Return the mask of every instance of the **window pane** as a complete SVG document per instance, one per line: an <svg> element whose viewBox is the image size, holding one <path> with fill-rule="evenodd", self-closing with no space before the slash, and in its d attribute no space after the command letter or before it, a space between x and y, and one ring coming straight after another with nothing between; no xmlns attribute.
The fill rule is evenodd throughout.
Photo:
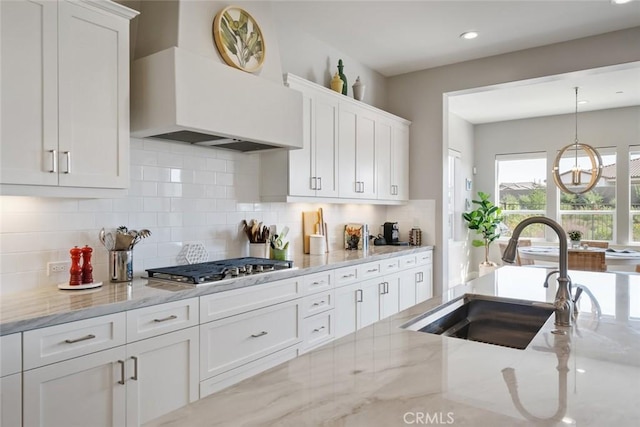
<svg viewBox="0 0 640 427"><path fill-rule="evenodd" d="M580 230L583 234L583 239L592 240L613 241L615 232L616 186L616 171L615 154L612 149L598 149L603 161L604 166L601 178L594 189L583 194L574 194L560 193L560 216L561 224L565 230ZM590 169L590 160L586 157L578 157L578 164L584 169ZM561 170L568 170L572 166L561 162Z"/></svg>
<svg viewBox="0 0 640 427"><path fill-rule="evenodd" d="M533 216L545 215L546 209L546 153L527 153L516 155L500 155L496 157L499 204L503 211L505 228L501 231L502 236L509 236L517 224L524 219ZM544 226L540 224L533 224L523 230L521 237L538 238L544 238Z"/></svg>
<svg viewBox="0 0 640 427"><path fill-rule="evenodd" d="M631 147L637 151L630 151L629 178L630 176L630 201L631 239L634 242L640 242L640 151L638 151L639 147Z"/></svg>

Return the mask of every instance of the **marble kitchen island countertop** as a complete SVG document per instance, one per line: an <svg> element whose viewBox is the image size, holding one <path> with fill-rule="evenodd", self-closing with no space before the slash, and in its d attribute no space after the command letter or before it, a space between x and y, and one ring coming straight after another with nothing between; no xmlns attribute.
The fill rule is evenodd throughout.
<svg viewBox="0 0 640 427"><path fill-rule="evenodd" d="M543 268L503 267L493 273L452 289L447 295L436 297L296 358L150 422L148 426L202 427L207 426L395 426L418 425L527 426L533 425L636 426L640 416L640 275L570 271L573 281L589 288L582 295L577 323L563 335L554 334L553 313L526 349L520 350L401 329L401 325L439 305L468 293L484 294L516 299L552 302L556 292L554 283L547 290L542 286L547 270ZM596 307L588 293L599 303L600 315L591 310Z"/></svg>
<svg viewBox="0 0 640 427"><path fill-rule="evenodd" d="M56 285L49 285L33 290L0 296L0 335L4 335L128 310L260 284L276 280L280 280L337 268L432 250L432 246L411 247L401 246L373 246L367 251L333 251L323 255L314 256L301 254L294 257L294 269L225 280L206 285L181 285L138 278L129 283L110 283L108 278L93 277L97 281L104 281L100 288L85 290L59 290Z"/></svg>

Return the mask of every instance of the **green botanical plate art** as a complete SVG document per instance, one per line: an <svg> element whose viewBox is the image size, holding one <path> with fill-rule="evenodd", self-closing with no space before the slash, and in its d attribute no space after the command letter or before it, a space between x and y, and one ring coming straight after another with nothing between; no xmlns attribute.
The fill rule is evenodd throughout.
<svg viewBox="0 0 640 427"><path fill-rule="evenodd" d="M258 25L251 15L243 9L233 6L222 9L216 16L213 25L213 33L216 46L221 55L226 63L231 66L247 72L254 72L260 69L263 63L265 56L265 47L263 35Z"/></svg>

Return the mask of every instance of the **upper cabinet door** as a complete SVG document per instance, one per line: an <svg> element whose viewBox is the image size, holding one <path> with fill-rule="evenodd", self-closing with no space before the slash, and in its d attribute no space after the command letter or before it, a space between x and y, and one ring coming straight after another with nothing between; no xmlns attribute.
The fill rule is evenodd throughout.
<svg viewBox="0 0 640 427"><path fill-rule="evenodd" d="M60 185L69 186L116 188L126 188L128 184L129 144L129 36L129 20L87 7L81 3L61 1L59 5L59 115Z"/></svg>
<svg viewBox="0 0 640 427"><path fill-rule="evenodd" d="M356 174L356 143L357 115L356 111L349 106L344 104L339 106L339 134L338 138L339 142L339 196L342 198L356 198L360 187Z"/></svg>
<svg viewBox="0 0 640 427"><path fill-rule="evenodd" d="M315 196L314 182L315 170L315 160L313 154L314 148L312 134L315 127L313 111L314 102L313 97L306 92L292 85L293 88L302 91L303 99L303 145L301 149L291 150L288 153L288 160L289 174L288 179L289 185L288 194L294 196Z"/></svg>
<svg viewBox="0 0 640 427"><path fill-rule="evenodd" d="M11 184L58 185L57 163L58 158L57 55L57 3L45 0L41 1L17 0L0 2L1 75L0 86L1 101L0 152L0 182Z"/></svg>
<svg viewBox="0 0 640 427"><path fill-rule="evenodd" d="M357 118L356 151L356 173L357 181L361 183L359 191L356 196L359 198L372 199L376 199L375 170L375 132L376 116L365 111L358 113Z"/></svg>
<svg viewBox="0 0 640 427"><path fill-rule="evenodd" d="M376 164L377 195L378 199L390 200L394 198L394 192L392 174L393 153L392 144L392 129L391 124L385 121L377 121L376 126L375 152Z"/></svg>
<svg viewBox="0 0 640 427"><path fill-rule="evenodd" d="M403 201L409 200L409 126L404 124L399 123L393 127L392 158L392 180L394 199Z"/></svg>
<svg viewBox="0 0 640 427"><path fill-rule="evenodd" d="M338 194L337 152L338 148L338 102L334 99L320 94L315 97L315 127L314 131L315 137L315 182L316 196L321 197L336 197Z"/></svg>

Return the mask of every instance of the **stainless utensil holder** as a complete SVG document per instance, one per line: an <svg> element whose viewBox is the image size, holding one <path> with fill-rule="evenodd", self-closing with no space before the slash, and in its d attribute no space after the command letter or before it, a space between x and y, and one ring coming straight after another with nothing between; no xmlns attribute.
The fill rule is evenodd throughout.
<svg viewBox="0 0 640 427"><path fill-rule="evenodd" d="M133 250L113 250L109 252L109 276L111 282L128 282L133 280Z"/></svg>

